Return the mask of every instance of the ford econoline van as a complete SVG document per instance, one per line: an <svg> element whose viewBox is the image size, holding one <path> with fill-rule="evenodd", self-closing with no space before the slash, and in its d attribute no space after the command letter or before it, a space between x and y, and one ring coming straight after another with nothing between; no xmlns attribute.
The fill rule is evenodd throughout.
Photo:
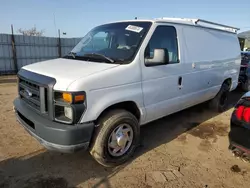
<svg viewBox="0 0 250 188"><path fill-rule="evenodd" d="M237 28L198 19L161 18L152 20L139 20L121 21L98 26L91 30L75 47L69 54L62 58L37 63L22 67L18 74L18 87L19 95L14 102L14 108L18 120L25 129L43 145L50 150L56 150L60 152L72 152L82 149L89 150L93 157L101 164L107 166L113 166L121 164L130 158L138 144L140 137L140 126L165 116L206 101L210 101L211 108L221 112L225 107L228 93L237 87L241 60L240 46L237 36Z"/></svg>

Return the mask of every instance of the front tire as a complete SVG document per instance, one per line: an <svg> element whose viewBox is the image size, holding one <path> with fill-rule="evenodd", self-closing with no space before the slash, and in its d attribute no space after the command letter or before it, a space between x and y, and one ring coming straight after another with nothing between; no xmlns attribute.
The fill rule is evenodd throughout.
<svg viewBox="0 0 250 188"><path fill-rule="evenodd" d="M100 119L98 123L99 126L96 129L91 143L90 150L90 154L94 157L96 161L104 166L109 167L117 166L122 164L129 160L129 159L133 154L135 150L138 145L140 137L140 130L139 126L138 121L134 115L127 111L118 109L116 110L112 110L102 117Z"/></svg>

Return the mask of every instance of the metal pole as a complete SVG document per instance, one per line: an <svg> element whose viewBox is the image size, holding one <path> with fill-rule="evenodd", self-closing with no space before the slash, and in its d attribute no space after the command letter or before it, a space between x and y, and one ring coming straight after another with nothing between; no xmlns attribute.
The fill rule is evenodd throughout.
<svg viewBox="0 0 250 188"><path fill-rule="evenodd" d="M18 66L17 61L16 50L15 39L13 29L13 25L11 25L11 31L12 33L11 38L12 42L11 40L12 44L12 46L13 60L15 69L15 73L18 73Z"/></svg>
<svg viewBox="0 0 250 188"><path fill-rule="evenodd" d="M60 33L60 29L58 29L58 38L59 36L58 41L58 54L60 58L62 56L61 51L61 44Z"/></svg>

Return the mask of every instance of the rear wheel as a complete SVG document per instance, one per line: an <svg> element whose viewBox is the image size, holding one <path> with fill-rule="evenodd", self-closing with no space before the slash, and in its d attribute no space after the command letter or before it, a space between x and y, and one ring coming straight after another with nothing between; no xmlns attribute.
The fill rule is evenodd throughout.
<svg viewBox="0 0 250 188"><path fill-rule="evenodd" d="M226 109L227 105L228 97L230 88L229 84L225 83L224 82L220 90L216 96L210 101L210 108L215 111L219 112L223 112Z"/></svg>
<svg viewBox="0 0 250 188"><path fill-rule="evenodd" d="M244 83L241 83L241 89L246 92L250 91L250 83L247 79Z"/></svg>
<svg viewBox="0 0 250 188"><path fill-rule="evenodd" d="M97 160L97 162L105 166L110 167L119 165L127 161L133 154L135 150L138 145L140 137L140 131L138 121L134 115L127 111L123 110L113 110L105 115L99 120L98 125L99 125L95 131L91 145L90 150L91 155Z"/></svg>

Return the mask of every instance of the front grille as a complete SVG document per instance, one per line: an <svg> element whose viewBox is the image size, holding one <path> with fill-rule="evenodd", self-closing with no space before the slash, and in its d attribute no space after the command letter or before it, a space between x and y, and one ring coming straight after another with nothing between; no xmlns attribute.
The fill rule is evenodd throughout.
<svg viewBox="0 0 250 188"><path fill-rule="evenodd" d="M56 82L57 81L53 78L39 74L25 70L26 69L21 69L18 73L18 80L19 84L18 86L19 96L21 100L26 104L23 105L27 105L33 109L38 113L52 120L54 119L53 102L52 104L53 98L53 88Z"/></svg>
<svg viewBox="0 0 250 188"><path fill-rule="evenodd" d="M40 87L38 85L26 80L22 78L20 78L19 81L19 93L21 98L31 106L37 110L41 111L40 110L40 105L41 107L40 100Z"/></svg>
<svg viewBox="0 0 250 188"><path fill-rule="evenodd" d="M22 100L23 100L29 105L36 110L42 113L46 113L48 110L48 106L47 101L48 103L47 96L47 88L40 86L39 85L34 83L31 81L27 80L24 78L19 78L19 93Z"/></svg>

